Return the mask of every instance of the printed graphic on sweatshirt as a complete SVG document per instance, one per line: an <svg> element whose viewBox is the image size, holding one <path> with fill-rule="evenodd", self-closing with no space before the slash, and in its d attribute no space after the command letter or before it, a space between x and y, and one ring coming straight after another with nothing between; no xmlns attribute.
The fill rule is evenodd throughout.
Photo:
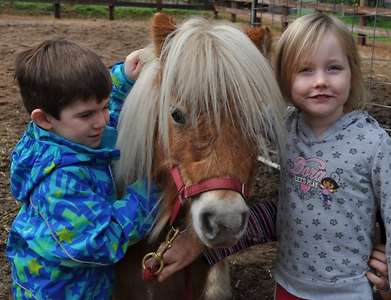
<svg viewBox="0 0 391 300"><path fill-rule="evenodd" d="M294 192L303 200L314 199L320 198L325 204L330 204L332 201L332 195L336 192L339 187L339 177L337 173L333 173L327 176L326 167L326 162L319 158L312 158L306 159L300 156L293 161L289 161L289 173L291 176Z"/></svg>

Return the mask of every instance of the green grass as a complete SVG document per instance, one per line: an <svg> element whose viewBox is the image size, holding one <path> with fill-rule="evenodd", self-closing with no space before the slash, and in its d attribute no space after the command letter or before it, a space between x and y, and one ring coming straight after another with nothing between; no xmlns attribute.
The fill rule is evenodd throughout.
<svg viewBox="0 0 391 300"><path fill-rule="evenodd" d="M387 29L391 29L391 18L382 16L377 16L377 19L373 16L368 16L367 19L367 27L373 27L375 24L377 28ZM352 25L354 26L359 25L360 19L361 18L357 15L353 15L338 13L336 13L332 15L334 15L338 17L340 19L347 25ZM307 14L308 14L314 11L314 9L304 8L300 9L299 8L297 15L300 16Z"/></svg>
<svg viewBox="0 0 391 300"><path fill-rule="evenodd" d="M39 3L19 2L15 1L12 6L12 7L8 6L4 3L2 7L5 9L10 8L14 10L23 14L42 15L50 15L53 11L53 6L52 4L44 3Z"/></svg>
<svg viewBox="0 0 391 300"><path fill-rule="evenodd" d="M52 3L29 2L17 1L9 1L0 0L0 13L11 13L27 15L47 15L54 14L53 5ZM99 5L61 4L61 17L77 17L84 18L82 17L101 18L108 18L109 13L107 5ZM153 8L120 7L115 7L115 11L114 15L115 19L140 18L150 17L157 11ZM163 11L180 18L192 15L212 16L212 13L207 11L176 9L163 9Z"/></svg>
<svg viewBox="0 0 391 300"><path fill-rule="evenodd" d="M372 27L376 25L376 27L386 29L391 29L391 19L386 17L381 16L377 16L376 20L375 17L371 16L372 17L367 17L367 22L366 26L368 27ZM358 16L350 16L345 14L344 16L341 14L336 14L336 16L343 20L345 24L352 25L359 25L360 21L360 17Z"/></svg>

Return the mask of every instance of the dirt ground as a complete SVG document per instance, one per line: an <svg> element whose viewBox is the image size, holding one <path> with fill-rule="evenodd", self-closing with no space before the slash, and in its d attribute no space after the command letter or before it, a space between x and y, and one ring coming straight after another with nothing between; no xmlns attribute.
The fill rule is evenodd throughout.
<svg viewBox="0 0 391 300"><path fill-rule="evenodd" d="M51 17L20 17L5 15L0 15L0 157L0 300L8 298L10 278L8 264L4 254L6 239L12 220L17 212L17 206L9 194L8 172L10 152L20 135L27 121L27 116L23 109L16 85L13 80L13 64L16 53L45 39L52 38L67 38L96 51L107 65L123 59L129 52L147 44L148 38L148 21L130 21L84 20L56 20ZM274 283L270 275L269 270L273 265L277 243L269 243L269 244L253 247L243 253L230 258L232 285L234 289L234 299L263 299L268 300L273 299L273 287ZM257 181L257 198L262 199L276 196L278 179L278 174L261 166L257 166L258 170ZM391 104L391 89L386 85L377 85L373 89L376 102ZM377 115L388 123L391 119L384 109L378 109Z"/></svg>

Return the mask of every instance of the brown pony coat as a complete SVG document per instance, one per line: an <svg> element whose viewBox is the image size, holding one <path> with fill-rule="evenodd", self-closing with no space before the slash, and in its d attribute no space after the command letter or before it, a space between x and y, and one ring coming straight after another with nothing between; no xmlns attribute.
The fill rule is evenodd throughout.
<svg viewBox="0 0 391 300"><path fill-rule="evenodd" d="M161 206L161 212L153 233L160 236L153 242L141 242L129 248L125 257L116 267L116 284L114 294L115 299L182 299L185 292L183 271L176 273L163 284L155 283L145 283L141 276L141 261L143 256L150 251L155 251L165 236L167 230L163 227L168 222L170 211L174 204L176 192L176 188L170 176L169 171L172 166L180 166L185 184L193 184L209 177L231 177L236 178L250 186L253 179L253 168L257 153L257 142L254 137L249 136L234 122L242 115L229 110L217 125L209 113L201 112L197 115L197 127L191 121L183 125L179 125L172 121L168 123L169 129L168 144L170 149L165 149L164 144L158 134L160 128L156 128L151 175L158 184L164 188L165 199ZM223 294L206 293L205 289L207 276L210 269L201 257L191 265L193 295L194 299L204 298L221 300L226 298L229 294L223 295L230 287L223 287ZM154 42L155 54L159 57L164 43L167 43L167 36L171 39L176 27L172 19L164 14L156 14L152 24L151 35ZM215 197L228 201L235 196L235 192L222 190L213 192ZM158 89L162 83L162 76L164 65L158 70L154 84ZM184 214L184 223L189 225L193 221L190 213ZM194 239L201 243L195 231L190 231ZM183 208L186 213L190 207L190 202ZM219 279L217 274L215 285L218 286ZM273 124L278 128L278 121ZM220 269L225 266L215 266ZM237 100L232 97L231 102ZM271 90L275 88L268 86ZM275 99L277 104L279 99ZM148 101L152 99L144 99Z"/></svg>

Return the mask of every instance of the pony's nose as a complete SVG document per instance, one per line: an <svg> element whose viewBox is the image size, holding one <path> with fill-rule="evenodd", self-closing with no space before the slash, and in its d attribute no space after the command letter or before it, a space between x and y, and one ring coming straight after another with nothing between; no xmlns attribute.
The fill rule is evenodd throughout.
<svg viewBox="0 0 391 300"><path fill-rule="evenodd" d="M210 209L203 211L200 215L200 221L205 238L214 244L228 245L233 243L237 241L242 235L246 227L249 216L249 208L243 208L243 211L231 213L226 213L222 214L217 211Z"/></svg>

